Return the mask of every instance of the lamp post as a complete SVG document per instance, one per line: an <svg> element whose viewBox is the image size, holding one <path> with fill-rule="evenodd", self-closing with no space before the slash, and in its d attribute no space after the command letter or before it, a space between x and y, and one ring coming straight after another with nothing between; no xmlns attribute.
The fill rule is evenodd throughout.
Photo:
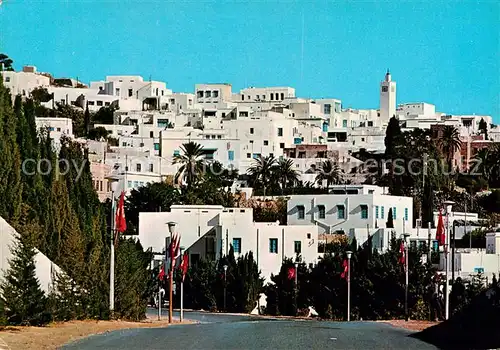
<svg viewBox="0 0 500 350"><path fill-rule="evenodd" d="M108 178L107 179L111 184L111 217L110 221L111 225L110 230L110 278L109 283L110 287L109 294L109 306L110 318L113 318L114 310L114 284L115 262L114 240L115 232L115 210L116 212L115 203L115 194L118 188L118 182L116 179Z"/></svg>
<svg viewBox="0 0 500 350"><path fill-rule="evenodd" d="M352 253L351 251L347 251L348 264L347 279L347 287L348 291L347 302L347 320L349 323L350 319L350 287L351 267L351 257Z"/></svg>
<svg viewBox="0 0 500 350"><path fill-rule="evenodd" d="M227 280L227 271L228 265L224 265L223 267L224 271L224 312L226 312L226 300L227 286L226 284Z"/></svg>
<svg viewBox="0 0 500 350"><path fill-rule="evenodd" d="M408 259L408 244L407 239L410 235L408 233L404 233L403 235L405 248L405 320L407 323L409 319L408 306L408 293L409 275L409 271L408 266L409 268Z"/></svg>
<svg viewBox="0 0 500 350"><path fill-rule="evenodd" d="M449 318L449 278L449 257L450 235L450 215L452 211L452 207L454 203L453 201L445 201L444 204L446 207L446 217L447 219L446 224L446 228L445 259L445 279L446 277L445 286L445 319L448 320Z"/></svg>
<svg viewBox="0 0 500 350"><path fill-rule="evenodd" d="M169 271L169 323L172 323L173 313L173 274L174 260L174 256L170 256L171 264ZM175 231L176 223L172 221L167 223L170 235L170 244L172 244L172 240L173 234ZM165 246L166 251L167 253L168 247L169 246Z"/></svg>

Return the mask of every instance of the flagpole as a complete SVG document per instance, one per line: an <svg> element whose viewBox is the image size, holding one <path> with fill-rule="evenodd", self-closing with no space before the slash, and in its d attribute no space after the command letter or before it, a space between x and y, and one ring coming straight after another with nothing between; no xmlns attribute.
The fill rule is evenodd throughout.
<svg viewBox="0 0 500 350"><path fill-rule="evenodd" d="M111 208L111 215L110 250L110 278L109 283L110 287L109 292L109 318L112 319L114 312L114 283L115 261L114 237L115 235L115 192L117 188L117 183L112 181L111 185L112 189Z"/></svg>
<svg viewBox="0 0 500 350"><path fill-rule="evenodd" d="M173 313L173 272L174 262L175 250L174 252L170 251L170 258L171 264L169 272L169 323L172 323ZM174 222L167 222L170 233L170 245L174 244L173 243L173 234L175 230L176 223Z"/></svg>
<svg viewBox="0 0 500 350"><path fill-rule="evenodd" d="M408 306L408 291L409 277L408 250L408 246L407 237L409 237L409 234L404 233L405 249L405 320L407 323L409 319Z"/></svg>
<svg viewBox="0 0 500 350"><path fill-rule="evenodd" d="M161 302L162 304L161 295L161 288L162 280L159 281L158 292L158 321L162 320L161 319ZM162 268L161 266L160 269Z"/></svg>
<svg viewBox="0 0 500 350"><path fill-rule="evenodd" d="M183 320L183 287L184 277L184 273L182 270L182 277L180 287L180 321L182 324ZM184 249L182 246L180 249L180 254L182 261L184 260L183 257L183 253Z"/></svg>
<svg viewBox="0 0 500 350"><path fill-rule="evenodd" d="M350 319L350 284L351 266L351 256L352 252L351 251L347 251L348 262L347 281L348 294L347 305L347 320L349 323Z"/></svg>
<svg viewBox="0 0 500 350"><path fill-rule="evenodd" d="M445 285L445 319L448 320L449 318L449 297L450 293L449 288L449 256L450 234L450 216L452 209L453 201L445 201L444 203L446 206L446 214L447 218L446 227L446 235L445 240L446 238L445 251L445 267L446 271L445 274L446 278Z"/></svg>

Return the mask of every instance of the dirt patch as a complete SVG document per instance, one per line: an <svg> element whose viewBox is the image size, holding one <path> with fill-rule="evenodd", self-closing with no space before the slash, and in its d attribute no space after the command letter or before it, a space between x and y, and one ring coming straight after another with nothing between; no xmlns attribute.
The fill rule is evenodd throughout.
<svg viewBox="0 0 500 350"><path fill-rule="evenodd" d="M22 350L27 349L56 349L60 346L72 341L96 334L100 334L120 329L165 327L169 325L167 320L161 320L161 321L150 319L140 322L114 321L94 321L90 320L82 321L72 321L60 323L53 323L45 327L8 327L0 331L0 349ZM193 323L188 321L182 323ZM174 323L179 323L179 321L174 321Z"/></svg>
<svg viewBox="0 0 500 350"><path fill-rule="evenodd" d="M424 321L410 320L407 322L404 320L389 320L387 321L379 321L382 322L387 323L392 325L396 327L402 328L414 331L421 331L425 329L435 325L439 323L440 322Z"/></svg>

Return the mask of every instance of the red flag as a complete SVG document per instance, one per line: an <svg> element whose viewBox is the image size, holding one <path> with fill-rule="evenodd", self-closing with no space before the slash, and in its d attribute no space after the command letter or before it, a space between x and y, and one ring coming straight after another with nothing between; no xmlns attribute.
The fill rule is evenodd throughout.
<svg viewBox="0 0 500 350"><path fill-rule="evenodd" d="M158 276L161 281L163 281L165 274L164 265L162 265L160 271L159 276Z"/></svg>
<svg viewBox="0 0 500 350"><path fill-rule="evenodd" d="M171 242L169 248L169 254L171 259L172 267L172 269L175 265L176 260L180 255L180 235L177 233L173 233Z"/></svg>
<svg viewBox="0 0 500 350"><path fill-rule="evenodd" d="M400 247L400 252L401 256L399 260L400 263L404 265L406 262L406 256L405 247L403 242L401 242Z"/></svg>
<svg viewBox="0 0 500 350"><path fill-rule="evenodd" d="M442 214L440 209L439 211L438 224L436 232L436 239L438 242L438 246L444 246L445 244L445 233L443 219Z"/></svg>
<svg viewBox="0 0 500 350"><path fill-rule="evenodd" d="M296 274L295 267L289 267L288 270L288 279L290 280L294 279Z"/></svg>
<svg viewBox="0 0 500 350"><path fill-rule="evenodd" d="M188 268L189 260L188 255L186 251L183 255L182 262L181 260L180 268L182 272L182 280L184 283L185 276L188 270Z"/></svg>
<svg viewBox="0 0 500 350"><path fill-rule="evenodd" d="M348 274L349 267L348 260L346 259L344 259L343 263L343 267L344 269L341 275L341 278L347 278Z"/></svg>
<svg viewBox="0 0 500 350"><path fill-rule="evenodd" d="M115 229L117 233L122 233L126 231L126 224L124 206L125 193L123 190L120 196L115 218ZM115 238L116 240L116 235Z"/></svg>

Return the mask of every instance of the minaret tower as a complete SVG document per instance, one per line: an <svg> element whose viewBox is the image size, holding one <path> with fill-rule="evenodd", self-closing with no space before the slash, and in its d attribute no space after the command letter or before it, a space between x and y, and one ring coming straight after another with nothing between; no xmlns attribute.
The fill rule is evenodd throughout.
<svg viewBox="0 0 500 350"><path fill-rule="evenodd" d="M380 115L381 119L387 121L391 118L396 115L396 82L391 80L391 76L389 68L385 76L385 80L380 83Z"/></svg>

